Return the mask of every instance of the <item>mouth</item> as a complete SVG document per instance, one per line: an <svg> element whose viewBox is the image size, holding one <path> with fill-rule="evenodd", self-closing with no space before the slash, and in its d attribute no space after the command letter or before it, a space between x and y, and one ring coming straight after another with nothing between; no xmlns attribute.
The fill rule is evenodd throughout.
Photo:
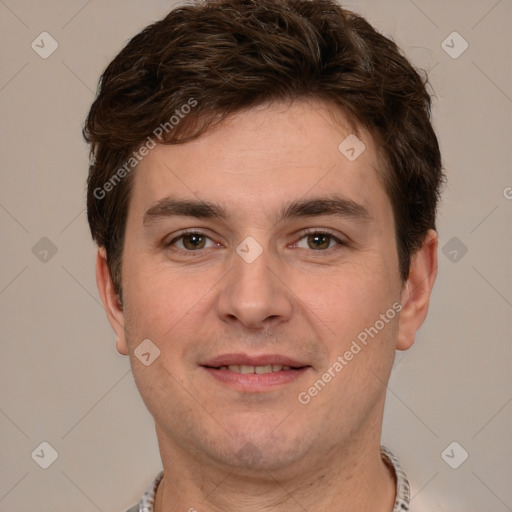
<svg viewBox="0 0 512 512"><path fill-rule="evenodd" d="M312 367L308 364L279 355L269 355L251 356L244 354L226 354L209 360L199 365L218 381L235 389L247 392L259 392L293 382Z"/></svg>
<svg viewBox="0 0 512 512"><path fill-rule="evenodd" d="M260 375L279 372L299 369L290 366L274 364L256 366L250 365L240 365L237 364L233 365L224 365L213 369L226 370L236 373L243 374L256 374Z"/></svg>

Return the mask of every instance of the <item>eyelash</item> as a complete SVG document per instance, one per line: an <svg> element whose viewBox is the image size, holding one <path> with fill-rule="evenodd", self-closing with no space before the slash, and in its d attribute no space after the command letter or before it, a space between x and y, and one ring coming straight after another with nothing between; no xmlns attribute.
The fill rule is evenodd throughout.
<svg viewBox="0 0 512 512"><path fill-rule="evenodd" d="M313 252L323 253L334 250L340 246L346 246L347 244L330 231L326 230L321 230L313 228L310 228L301 233L300 237L294 245L300 242L304 238L310 235L322 235L330 237L330 239L338 243L336 246L325 249L313 250L315 249L308 249ZM205 232L197 229L190 229L181 232L177 237L175 237L170 241L164 244L166 248L173 246L178 241L188 235L197 235L205 237L213 241ZM175 248L174 250L182 253L188 253L188 254L200 252L210 248L193 250L183 249L179 248Z"/></svg>

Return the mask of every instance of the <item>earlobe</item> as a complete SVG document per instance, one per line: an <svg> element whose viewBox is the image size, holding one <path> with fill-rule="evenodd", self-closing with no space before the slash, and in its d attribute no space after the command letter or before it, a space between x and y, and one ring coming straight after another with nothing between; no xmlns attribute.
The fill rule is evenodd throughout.
<svg viewBox="0 0 512 512"><path fill-rule="evenodd" d="M120 340L120 338L116 338L116 348L119 354L120 353L122 355L128 355L128 353L125 338L123 337L124 338Z"/></svg>
<svg viewBox="0 0 512 512"><path fill-rule="evenodd" d="M107 262L106 252L104 247L98 248L96 264L96 278L98 290L110 323L117 337L116 346L119 353L128 356L128 352L125 334L124 323L124 315L122 306L113 284Z"/></svg>
<svg viewBox="0 0 512 512"><path fill-rule="evenodd" d="M413 345L417 331L425 320L428 310L430 298L437 273L438 261L437 257L438 239L437 233L433 230L429 230L420 249L412 256L411 261L409 277L402 290L402 311L400 312L399 327L396 350L407 350Z"/></svg>

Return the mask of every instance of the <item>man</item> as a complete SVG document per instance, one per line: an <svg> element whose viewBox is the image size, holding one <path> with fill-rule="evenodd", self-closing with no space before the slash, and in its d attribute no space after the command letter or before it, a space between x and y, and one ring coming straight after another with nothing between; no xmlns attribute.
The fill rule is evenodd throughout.
<svg viewBox="0 0 512 512"><path fill-rule="evenodd" d="M154 420L163 466L139 504L129 511L361 511L384 512L409 510L409 485L397 459L380 442L385 395L395 351L408 349L425 318L437 268L436 206L443 177L439 149L430 121L430 99L422 79L390 40L376 32L366 21L329 0L230 0L205 2L178 8L134 37L106 69L83 133L92 146L88 191L88 220L98 246L97 283L110 322L117 335L117 351L129 355L136 384Z"/></svg>

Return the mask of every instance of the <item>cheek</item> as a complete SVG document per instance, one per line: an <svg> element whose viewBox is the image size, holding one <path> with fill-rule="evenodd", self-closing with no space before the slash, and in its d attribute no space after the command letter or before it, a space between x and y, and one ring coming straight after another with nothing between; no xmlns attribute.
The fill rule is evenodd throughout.
<svg viewBox="0 0 512 512"><path fill-rule="evenodd" d="M183 290L175 281L168 288L161 280L155 283L147 279L140 282L137 290L126 294L125 309L125 316L127 336L134 343L140 342L141 339L150 338L158 345L163 347L168 341L180 328L181 323L185 322L189 323L193 315L193 311L198 302L198 297ZM138 282L134 281L131 286L135 287Z"/></svg>
<svg viewBox="0 0 512 512"><path fill-rule="evenodd" d="M199 272L186 269L170 269L167 265L149 264L149 257L126 262L125 291L125 329L127 341L133 364L138 365L134 352L142 340L149 339L160 349L159 364L172 373L173 377L180 382L194 368L198 352L214 338L215 312L212 299L218 291L218 283L222 276L212 269ZM168 380L165 374L161 377Z"/></svg>
<svg viewBox="0 0 512 512"><path fill-rule="evenodd" d="M343 340L353 339L364 329L374 325L379 319L400 297L399 288L396 281L395 273L390 275L388 267L381 262L372 261L364 265L343 265L329 273L318 276L309 275L307 278L302 274L296 278L296 282L292 288L307 310L313 313L312 317L325 332L328 337Z"/></svg>
<svg viewBox="0 0 512 512"><path fill-rule="evenodd" d="M323 366L303 391L307 394L311 391L312 411L324 411L325 404L334 404L329 413L345 423L350 415L357 424L361 415L369 414L384 392L394 358L400 305L396 278L388 277L387 266L373 263L365 267L340 268L321 284L311 279L311 286L302 288L299 294L311 315L329 355ZM315 399L318 379L328 383Z"/></svg>
<svg viewBox="0 0 512 512"><path fill-rule="evenodd" d="M123 282L125 306L125 317L131 323L132 330L143 336L159 338L163 337L198 300L200 292L194 284L194 278L190 282L184 273L179 271L171 272L165 262L155 261L155 256L141 251L137 251L135 247L136 243L127 239L125 249L125 256L123 260Z"/></svg>

